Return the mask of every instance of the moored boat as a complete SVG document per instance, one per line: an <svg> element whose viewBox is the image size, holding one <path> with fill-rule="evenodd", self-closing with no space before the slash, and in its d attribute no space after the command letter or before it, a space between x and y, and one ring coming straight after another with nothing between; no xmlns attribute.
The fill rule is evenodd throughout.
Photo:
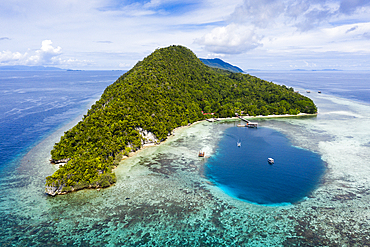
<svg viewBox="0 0 370 247"><path fill-rule="evenodd" d="M251 122L247 123L246 127L251 128L257 128L258 124L259 123L254 122Z"/></svg>

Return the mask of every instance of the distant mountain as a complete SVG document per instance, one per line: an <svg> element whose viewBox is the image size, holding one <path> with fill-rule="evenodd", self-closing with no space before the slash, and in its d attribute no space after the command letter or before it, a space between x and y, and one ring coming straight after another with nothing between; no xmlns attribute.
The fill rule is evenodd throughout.
<svg viewBox="0 0 370 247"><path fill-rule="evenodd" d="M242 74L243 70L236 66L230 64L218 58L212 59L206 59L200 58L201 61L206 65L210 67L213 67L222 69L237 73L241 72Z"/></svg>
<svg viewBox="0 0 370 247"><path fill-rule="evenodd" d="M342 71L344 70L336 69L322 69L314 70L300 69L294 69L290 71Z"/></svg>
<svg viewBox="0 0 370 247"><path fill-rule="evenodd" d="M340 69L322 69L320 70L311 70L314 71L344 71Z"/></svg>
<svg viewBox="0 0 370 247"><path fill-rule="evenodd" d="M52 71L59 70L57 71L64 70L64 69L59 68L55 67L36 66L31 66L19 65L16 65L12 66L0 66L0 71Z"/></svg>

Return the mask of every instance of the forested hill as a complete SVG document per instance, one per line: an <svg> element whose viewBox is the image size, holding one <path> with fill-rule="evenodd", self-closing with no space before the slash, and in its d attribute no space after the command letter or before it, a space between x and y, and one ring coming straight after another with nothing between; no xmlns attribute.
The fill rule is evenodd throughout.
<svg viewBox="0 0 370 247"><path fill-rule="evenodd" d="M223 70L211 68L205 65L187 48L180 46L172 46L157 50L136 65L105 90L100 99L91 108L79 123L64 134L51 152L52 160L70 159L67 164L59 168L53 175L46 178L46 192L51 195L63 193L89 187L106 187L117 181L112 169L121 160L122 156L141 147L143 143L149 140L158 141L165 140L174 128L198 121L210 116L202 113L213 113L217 117L230 117L242 111L251 115L312 113L316 113L316 107L310 99L294 92L292 88L277 85L246 74L234 73ZM143 135L150 132L154 135Z"/></svg>
<svg viewBox="0 0 370 247"><path fill-rule="evenodd" d="M241 72L242 74L243 70L236 66L230 64L218 58L212 59L206 59L200 58L201 61L206 65L211 67L218 68L226 70L237 73Z"/></svg>

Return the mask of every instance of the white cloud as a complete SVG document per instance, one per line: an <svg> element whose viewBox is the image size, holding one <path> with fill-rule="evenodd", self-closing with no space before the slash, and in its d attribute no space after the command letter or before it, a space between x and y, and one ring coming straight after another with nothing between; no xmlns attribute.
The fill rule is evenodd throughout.
<svg viewBox="0 0 370 247"><path fill-rule="evenodd" d="M60 46L54 47L51 40L43 40L42 43L41 48L33 52L29 49L26 53L6 51L0 52L0 65L30 65L34 66L39 65L46 66L51 65L70 66L74 66L78 65L81 66L92 63L91 61L74 59L75 58L61 59L59 56L63 53L61 52L62 48Z"/></svg>
<svg viewBox="0 0 370 247"><path fill-rule="evenodd" d="M52 45L52 41L50 40L43 40L42 43L41 49L36 51L34 55L29 57L28 59L28 63L38 65L42 65L59 64L60 60L56 57L61 54L61 47L59 46L55 48Z"/></svg>
<svg viewBox="0 0 370 247"><path fill-rule="evenodd" d="M369 2L362 0L262 0L257 1L249 0L243 0L242 4L236 7L235 10L228 19L228 23L222 27L218 27L211 30L200 39L196 39L196 43L203 45L205 50L224 54L241 54L257 48L262 52L292 52L289 47L298 47L302 52L302 48L308 51L313 48L316 51L320 49L322 53L334 48L338 51L349 49L340 46L356 39L356 42L350 43L351 50L355 50L355 45L360 45L357 50L364 49L362 42L358 42L358 39L366 39L367 35L367 30L362 30L356 21L356 15L363 21L363 17L366 13L370 13ZM334 37L330 31L337 32L340 30L341 34ZM336 27L341 27L346 28L346 32ZM362 31L361 36L357 33ZM353 37L354 33L358 36Z"/></svg>
<svg viewBox="0 0 370 247"><path fill-rule="evenodd" d="M19 52L14 52L14 53L10 51L2 51L4 52L0 52L0 64L7 65L21 64L24 65L24 61L25 61L28 54L27 52L23 54L22 54Z"/></svg>
<svg viewBox="0 0 370 247"><path fill-rule="evenodd" d="M364 11L369 10L370 4L369 0L261 0L257 1L249 0L243 0L243 4L237 7L230 18L233 22L242 23L250 23L259 28L271 28L278 21L284 21L287 26L294 26L301 31L306 31L312 29L319 28L321 24L327 23L333 19L355 14Z"/></svg>
<svg viewBox="0 0 370 247"><path fill-rule="evenodd" d="M44 40L40 49L35 51L33 55L28 51L24 53L7 51L0 52L0 63L8 65L54 65L59 64L61 60L57 58L61 53L61 47L53 47L51 40Z"/></svg>
<svg viewBox="0 0 370 247"><path fill-rule="evenodd" d="M211 32L203 36L203 37L194 41L198 44L204 45L206 50L216 53L234 54L238 54L255 48L261 45L259 42L260 38L256 35L254 31L248 27L243 25L230 24L224 27L218 27L214 28Z"/></svg>

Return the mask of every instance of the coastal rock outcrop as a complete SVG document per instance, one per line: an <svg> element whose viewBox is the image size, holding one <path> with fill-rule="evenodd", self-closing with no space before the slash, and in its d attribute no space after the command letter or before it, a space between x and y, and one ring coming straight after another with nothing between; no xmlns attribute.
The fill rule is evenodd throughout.
<svg viewBox="0 0 370 247"><path fill-rule="evenodd" d="M57 165L62 166L66 164L67 164L70 159L71 158L67 158L58 160L51 159L50 162L52 164L59 164Z"/></svg>
<svg viewBox="0 0 370 247"><path fill-rule="evenodd" d="M143 129L144 128L138 127L135 129L139 132L142 137L141 142L142 145L149 144L155 144L160 142L156 136L153 133Z"/></svg>
<svg viewBox="0 0 370 247"><path fill-rule="evenodd" d="M64 186L62 185L58 186L60 187L52 186L46 186L45 191L45 193L49 195L54 196L58 194L62 194L62 190Z"/></svg>

